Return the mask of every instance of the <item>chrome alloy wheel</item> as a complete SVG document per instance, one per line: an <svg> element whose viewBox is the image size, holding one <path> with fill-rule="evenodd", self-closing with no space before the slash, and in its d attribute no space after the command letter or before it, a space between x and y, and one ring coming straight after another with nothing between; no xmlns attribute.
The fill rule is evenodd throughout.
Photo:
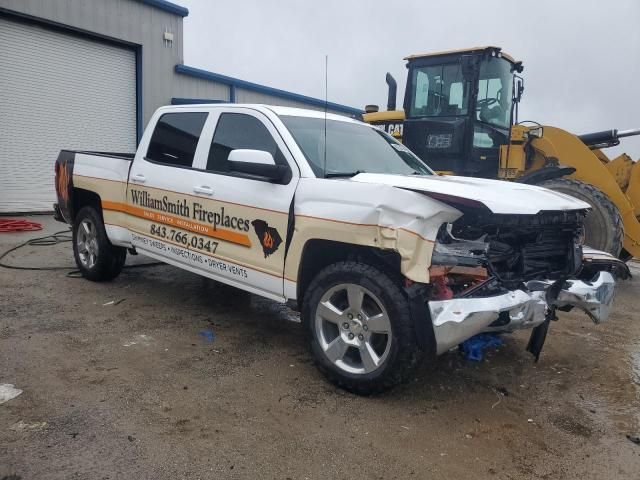
<svg viewBox="0 0 640 480"><path fill-rule="evenodd" d="M341 369L352 374L367 374L373 372L383 364L389 354L392 337L391 323L388 314L381 301L370 291L359 284L339 284L326 291L318 304L315 315L315 327L317 339L327 359Z"/></svg>
<svg viewBox="0 0 640 480"><path fill-rule="evenodd" d="M90 269L94 267L97 261L97 257L99 249L98 244L96 227L90 219L86 218L81 221L76 237L76 240L78 255L82 264L85 268Z"/></svg>

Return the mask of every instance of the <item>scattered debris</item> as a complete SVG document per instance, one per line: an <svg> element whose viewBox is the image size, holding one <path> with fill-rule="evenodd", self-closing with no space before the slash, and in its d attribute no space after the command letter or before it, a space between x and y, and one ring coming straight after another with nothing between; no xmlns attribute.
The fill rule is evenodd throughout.
<svg viewBox="0 0 640 480"><path fill-rule="evenodd" d="M504 396L509 396L509 392L506 387L496 387L494 390L498 398L498 401L493 404L491 408L493 409L494 408L501 403L501 397Z"/></svg>
<svg viewBox="0 0 640 480"><path fill-rule="evenodd" d="M633 443L637 445L640 445L640 436L634 435L626 435L626 438Z"/></svg>
<svg viewBox="0 0 640 480"><path fill-rule="evenodd" d="M509 396L509 392L506 387L497 387L496 389L498 393L502 394L504 396Z"/></svg>
<svg viewBox="0 0 640 480"><path fill-rule="evenodd" d="M203 330L199 332L199 335L203 337L207 342L213 342L215 339L215 333L211 330Z"/></svg>
<svg viewBox="0 0 640 480"><path fill-rule="evenodd" d="M144 334L140 334L133 338L135 339L124 343L123 346L125 347L129 347L135 345L141 344L142 345L148 345L151 343L152 337L149 336Z"/></svg>
<svg viewBox="0 0 640 480"><path fill-rule="evenodd" d="M498 398L498 401L494 403L491 407L492 409L494 408L501 403L501 396L497 393L499 392L495 392Z"/></svg>
<svg viewBox="0 0 640 480"><path fill-rule="evenodd" d="M484 349L501 346L503 342L500 336L496 334L486 333L481 333L468 339L458 346L459 348L465 358L472 361L482 361L484 356Z"/></svg>
<svg viewBox="0 0 640 480"><path fill-rule="evenodd" d="M123 299L109 301L109 302L103 304L103 306L117 305L125 301L124 297Z"/></svg>
<svg viewBox="0 0 640 480"><path fill-rule="evenodd" d="M22 419L16 423L12 425L9 429L16 432L29 431L36 431L44 429L48 425L47 422L43 422L25 423Z"/></svg>
<svg viewBox="0 0 640 480"><path fill-rule="evenodd" d="M14 384L0 384L0 404L4 403L20 395L23 391L20 389L15 388Z"/></svg>

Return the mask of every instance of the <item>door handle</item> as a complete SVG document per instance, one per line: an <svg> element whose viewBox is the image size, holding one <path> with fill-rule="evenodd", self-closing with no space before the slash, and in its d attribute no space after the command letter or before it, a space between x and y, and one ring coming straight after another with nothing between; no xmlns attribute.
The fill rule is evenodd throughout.
<svg viewBox="0 0 640 480"><path fill-rule="evenodd" d="M140 174L134 174L131 176L131 180L135 182L142 183L143 183L146 181L146 177L144 175Z"/></svg>
<svg viewBox="0 0 640 480"><path fill-rule="evenodd" d="M208 186L195 186L193 189L194 192L197 193L209 196L213 196L214 192L212 188Z"/></svg>

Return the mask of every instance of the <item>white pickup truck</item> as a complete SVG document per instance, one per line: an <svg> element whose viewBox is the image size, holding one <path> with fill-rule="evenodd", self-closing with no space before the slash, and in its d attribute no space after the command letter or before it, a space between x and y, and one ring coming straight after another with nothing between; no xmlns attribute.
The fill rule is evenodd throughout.
<svg viewBox="0 0 640 480"><path fill-rule="evenodd" d="M318 367L336 384L360 394L379 392L406 379L422 358L443 353L480 332L511 332L518 329L533 329L528 348L537 358L555 311L579 307L597 323L608 318L614 293L614 274L625 274L626 266L609 255L583 248L581 223L588 205L563 194L528 185L478 179L436 176L421 160L386 133L358 121L314 111L256 105L215 105L161 107L153 116L134 155L62 150L56 162L57 218L72 225L74 255L82 276L95 281L111 280L121 272L127 252L139 252L178 267L280 302L290 301L299 308Z"/></svg>

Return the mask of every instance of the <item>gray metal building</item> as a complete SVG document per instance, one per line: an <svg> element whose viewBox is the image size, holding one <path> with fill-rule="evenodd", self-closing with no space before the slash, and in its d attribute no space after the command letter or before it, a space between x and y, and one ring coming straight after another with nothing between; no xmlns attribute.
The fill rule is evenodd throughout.
<svg viewBox="0 0 640 480"><path fill-rule="evenodd" d="M188 9L163 0L0 0L0 213L49 211L55 197L53 182L53 162L61 148L130 152L134 150L147 122L156 108L162 105L224 101L244 103L260 103L325 109L325 101L184 65L183 60L183 18L188 15ZM359 115L359 109L329 102L328 111L348 115Z"/></svg>

